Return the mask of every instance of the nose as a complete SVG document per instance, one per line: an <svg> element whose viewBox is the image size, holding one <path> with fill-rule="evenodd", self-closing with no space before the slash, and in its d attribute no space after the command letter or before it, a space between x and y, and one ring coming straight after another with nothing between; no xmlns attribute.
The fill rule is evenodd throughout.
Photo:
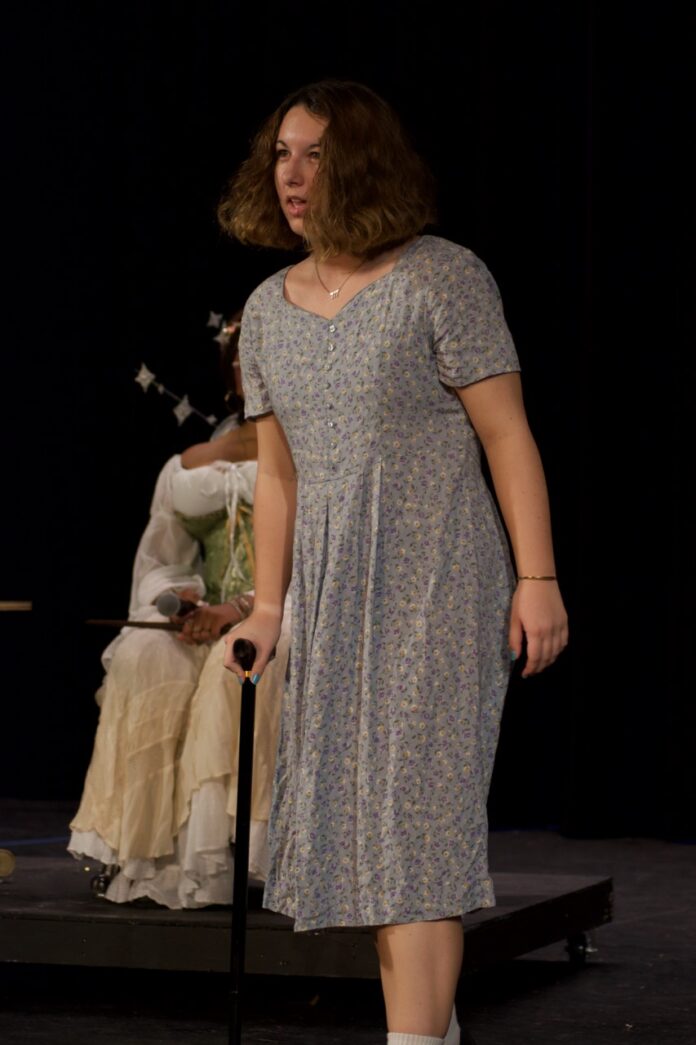
<svg viewBox="0 0 696 1045"><path fill-rule="evenodd" d="M283 181L286 186L295 186L301 184L304 180L303 175L301 157L289 157L282 169L283 173Z"/></svg>

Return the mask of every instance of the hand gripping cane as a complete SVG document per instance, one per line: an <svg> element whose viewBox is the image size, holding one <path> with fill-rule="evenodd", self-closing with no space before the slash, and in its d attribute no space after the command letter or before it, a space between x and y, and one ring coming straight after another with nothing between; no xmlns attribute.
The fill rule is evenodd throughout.
<svg viewBox="0 0 696 1045"><path fill-rule="evenodd" d="M256 655L254 644L244 638L234 641L233 650L235 658L245 672L242 687L238 758L237 802L236 814L230 971L231 975L230 998L229 1045L241 1045L241 994L244 969L248 882L249 847L255 705L255 686L251 679L251 671Z"/></svg>

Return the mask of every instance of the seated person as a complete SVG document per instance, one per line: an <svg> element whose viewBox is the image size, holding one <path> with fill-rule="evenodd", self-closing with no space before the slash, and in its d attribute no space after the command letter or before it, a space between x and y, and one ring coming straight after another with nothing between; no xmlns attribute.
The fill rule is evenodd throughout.
<svg viewBox="0 0 696 1045"><path fill-rule="evenodd" d="M122 903L144 897L173 909L231 902L233 861L229 843L234 833L241 686L223 666L225 643L219 631L242 620L253 606L253 547L251 517L256 467L256 442L253 422L244 422L237 355L238 321L225 328L230 337L224 347L235 382L237 415L222 423L209 442L193 446L166 462L157 480L149 522L137 548L128 619L164 620L154 604L162 593L174 591L184 600L203 603L184 617L182 632L124 628L102 655L106 676L97 696L101 709L92 758L68 848L76 858L88 857L107 865L107 899ZM288 654L287 624L275 657L257 687L249 867L250 876L265 880L268 862L266 837L282 694Z"/></svg>

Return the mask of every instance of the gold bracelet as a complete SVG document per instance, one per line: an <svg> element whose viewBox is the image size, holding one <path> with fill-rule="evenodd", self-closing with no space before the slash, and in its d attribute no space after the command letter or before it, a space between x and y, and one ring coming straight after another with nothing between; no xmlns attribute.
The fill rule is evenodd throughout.
<svg viewBox="0 0 696 1045"><path fill-rule="evenodd" d="M558 577L554 576L547 576L535 575L519 576L518 574L517 579L518 581L523 580L531 580L552 581L556 581Z"/></svg>

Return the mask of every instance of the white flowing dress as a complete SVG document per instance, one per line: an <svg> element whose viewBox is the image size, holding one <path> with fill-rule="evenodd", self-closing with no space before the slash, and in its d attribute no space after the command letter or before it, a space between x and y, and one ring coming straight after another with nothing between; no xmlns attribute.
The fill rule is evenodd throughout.
<svg viewBox="0 0 696 1045"><path fill-rule="evenodd" d="M146 897L173 909L231 902L233 861L229 843L235 829L238 728L241 692L237 679L223 668L224 639L203 646L184 646L171 632L125 628L102 655L106 676L96 698L101 708L93 754L68 848L76 858L88 857L119 868L105 895L117 903ZM223 596L252 587L247 566L240 555L240 520L246 514L247 533L257 462L234 464L223 461L187 471L177 455L167 462L158 478L148 524L140 542L134 566L128 619L163 620L152 602L164 591L192 588L212 603L209 572L201 550L205 545L190 534L198 521L217 519L218 552L221 515L227 554L224 577L215 578ZM289 612L277 653L257 688L249 870L252 877L264 880L268 870L267 830L283 687L287 661Z"/></svg>

